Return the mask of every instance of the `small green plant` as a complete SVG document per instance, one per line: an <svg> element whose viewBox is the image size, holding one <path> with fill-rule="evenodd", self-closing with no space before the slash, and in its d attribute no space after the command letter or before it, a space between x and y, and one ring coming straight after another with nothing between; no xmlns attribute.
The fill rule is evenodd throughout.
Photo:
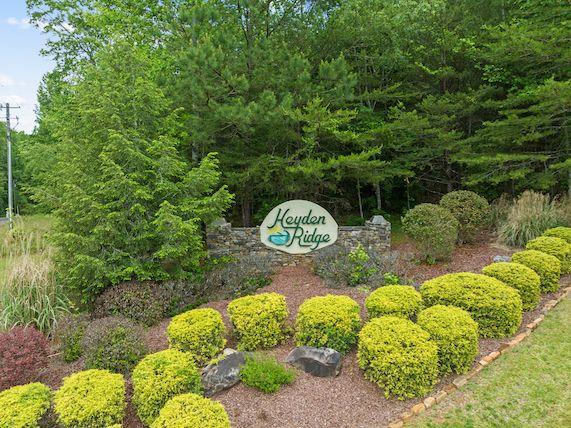
<svg viewBox="0 0 571 428"><path fill-rule="evenodd" d="M55 336L56 339L60 346L64 361L71 362L75 361L81 357L82 353L82 341L84 336L85 330L89 323L89 316L86 314L68 314L59 321Z"/></svg>
<svg viewBox="0 0 571 428"><path fill-rule="evenodd" d="M277 293L262 293L256 295L241 297L230 302L227 309L234 329L234 333L239 341L238 348L242 350L253 350L275 346L283 340L286 336L285 324L289 313L286 302L285 297Z"/></svg>
<svg viewBox="0 0 571 428"><path fill-rule="evenodd" d="M401 282L401 278L396 274L389 272L388 272L383 275L383 281L385 285L399 285Z"/></svg>
<svg viewBox="0 0 571 428"><path fill-rule="evenodd" d="M49 408L52 394L50 388L40 383L31 383L25 385L15 386L0 393L0 428L31 428L39 426L39 421Z"/></svg>
<svg viewBox="0 0 571 428"><path fill-rule="evenodd" d="M437 261L449 259L453 253L458 236L460 226L458 221L449 210L438 205L430 204L419 204L405 214L402 220L404 232L412 238L422 260L431 261Z"/></svg>
<svg viewBox="0 0 571 428"><path fill-rule="evenodd" d="M230 428L230 422L227 413L221 403L205 398L193 393L189 393L176 396L167 402L160 412L158 417L150 428L189 428L193 427L200 428Z"/></svg>
<svg viewBox="0 0 571 428"><path fill-rule="evenodd" d="M356 248L350 251L348 255L348 259L351 267L349 279L349 285L354 286L360 284L365 283L370 276L374 275L378 271L375 267L369 265L370 257L363 247L359 244Z"/></svg>
<svg viewBox="0 0 571 428"><path fill-rule="evenodd" d="M241 368L240 375L241 381L247 385L266 393L272 393L278 391L282 385L290 384L295 378L295 371L280 364L275 358L259 354L255 354L246 358L246 364Z"/></svg>

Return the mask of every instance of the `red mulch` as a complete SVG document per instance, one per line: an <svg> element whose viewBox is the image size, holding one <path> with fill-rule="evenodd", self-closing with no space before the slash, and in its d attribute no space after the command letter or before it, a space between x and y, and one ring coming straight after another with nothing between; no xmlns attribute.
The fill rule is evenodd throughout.
<svg viewBox="0 0 571 428"><path fill-rule="evenodd" d="M355 350L344 358L342 371L337 378L319 378L300 372L294 382L273 394L266 394L241 384L220 393L213 397L225 406L234 428L250 427L376 427L386 425L420 399L402 401L385 398L381 389L365 380L357 364ZM327 287L319 277L315 276L307 265L281 267L276 273L271 284L257 292L278 292L285 295L290 311L290 320L292 324L299 305L309 297L327 294L348 294L361 305L364 319L364 301L367 295L364 291L354 288L333 289ZM407 272L417 283L442 274L463 271L479 272L481 268L490 263L495 255L509 255L514 251L494 245L488 237L487 242L458 247L450 262L436 265L407 265ZM56 355L40 379L55 389L59 386L63 377L82 368L84 364L80 361L67 365ZM167 348L168 344L165 331L170 320L166 320L148 330L146 340L151 352ZM524 314L520 331L525 330L525 325L539 316L544 303L554 297L557 293L543 296L538 309ZM480 357L498 349L501 343L510 340L485 339L480 341ZM291 338L284 343L268 352L283 361L290 350L295 346ZM133 406L129 404L124 422L125 427L133 428L144 427L136 416ZM229 300L212 302L204 306L220 310L229 329L230 324L225 310ZM411 244L405 242L395 248L404 253L412 252ZM447 376L436 386L435 391L441 389L452 381L453 376ZM235 343L230 339L227 347L234 347ZM568 283L571 279L568 275L563 282ZM128 396L132 387L128 381Z"/></svg>

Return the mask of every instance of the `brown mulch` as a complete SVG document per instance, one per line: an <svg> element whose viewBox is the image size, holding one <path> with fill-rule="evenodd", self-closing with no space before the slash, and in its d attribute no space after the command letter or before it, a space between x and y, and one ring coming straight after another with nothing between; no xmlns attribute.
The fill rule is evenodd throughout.
<svg viewBox="0 0 571 428"><path fill-rule="evenodd" d="M365 380L358 366L355 351L345 356L340 376L333 378L318 378L299 371L295 381L273 394L266 394L241 384L213 396L226 407L233 428L338 427L383 427L421 399L405 400L387 399L380 388ZM309 265L283 266L274 275L272 283L257 292L279 292L285 296L290 310L290 321L293 325L298 306L309 297L328 294L342 294L350 296L361 305L363 318L365 317L364 303L367 293L356 288L329 288L313 273ZM441 274L462 271L480 272L481 268L490 263L495 255L509 255L514 251L496 246L488 239L486 243L458 247L449 263L434 265L412 265L407 267L408 273L418 283ZM56 354L41 379L55 389L59 386L63 377L82 368L84 364L80 361L71 364L64 364ZM151 352L167 348L166 328L170 320L167 319L147 331L146 341ZM500 348L500 344L511 339L480 339L480 357ZM544 304L559 293L543 296L538 309L525 313L519 332L525 330L525 325L538 317ZM290 350L296 345L291 337L284 343L268 352L283 361ZM135 428L143 427L136 415L133 406L129 404L124 422L124 427ZM211 302L203 306L220 310L229 329L230 325L226 312L228 300ZM442 389L453 380L453 376L447 376L436 386L435 391ZM412 251L411 245L405 242L395 248L404 253ZM235 343L230 339L227 347L235 347ZM569 283L571 279L568 275L562 282ZM130 396L131 385L128 379L128 391Z"/></svg>

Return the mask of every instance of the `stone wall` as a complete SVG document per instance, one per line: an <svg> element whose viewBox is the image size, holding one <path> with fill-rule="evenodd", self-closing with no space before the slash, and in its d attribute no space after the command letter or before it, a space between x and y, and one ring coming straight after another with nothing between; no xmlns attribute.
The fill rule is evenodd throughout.
<svg viewBox="0 0 571 428"><path fill-rule="evenodd" d="M258 254L268 256L277 263L286 263L310 258L321 250L319 250L303 255L293 255L269 248L261 242L259 227L233 227L223 219L208 227L206 237L207 248L210 255L215 257L224 256L234 256ZM378 253L386 252L390 248L391 230L391 224L381 216L374 216L362 226L340 226L338 230L338 239L331 247L344 247L350 249L356 248L359 244L368 250L373 250Z"/></svg>

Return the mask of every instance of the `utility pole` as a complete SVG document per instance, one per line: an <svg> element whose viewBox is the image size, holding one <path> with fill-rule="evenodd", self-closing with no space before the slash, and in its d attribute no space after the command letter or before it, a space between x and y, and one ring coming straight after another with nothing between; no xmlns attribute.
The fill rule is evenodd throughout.
<svg viewBox="0 0 571 428"><path fill-rule="evenodd" d="M9 228L12 229L13 227L13 194L12 171L12 164L11 141L10 116L10 104L6 102L6 131L7 153L7 164L8 186L8 205L7 216L9 223Z"/></svg>

